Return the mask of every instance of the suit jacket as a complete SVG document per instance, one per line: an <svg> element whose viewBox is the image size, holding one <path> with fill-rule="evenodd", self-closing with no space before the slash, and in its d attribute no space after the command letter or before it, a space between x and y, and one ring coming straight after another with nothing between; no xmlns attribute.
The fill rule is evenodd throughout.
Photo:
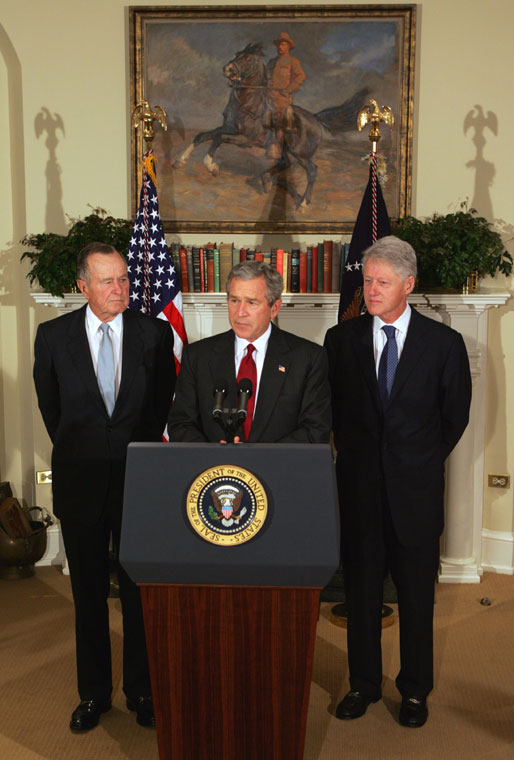
<svg viewBox="0 0 514 760"><path fill-rule="evenodd" d="M325 443L329 441L331 421L327 358L323 347L272 326L261 377L249 442ZM237 408L234 350L235 335L230 331L194 343L184 349L174 404L171 409L168 424L170 440L188 442L203 441L218 442L222 437L222 431L212 417L214 387L221 377L228 382L228 391L224 405L228 408Z"/></svg>
<svg viewBox="0 0 514 760"><path fill-rule="evenodd" d="M40 409L53 446L52 459L53 510L58 517L72 518L85 525L93 525L106 507L121 509L127 445L132 441L161 441L173 395L176 376L173 352L173 334L167 322L145 316L139 312L126 310L123 316L122 371L119 390L112 416L108 416L97 383L85 326L86 305L81 309L41 324L38 329L35 342L34 380Z"/></svg>
<svg viewBox="0 0 514 760"><path fill-rule="evenodd" d="M337 467L344 528L363 533L379 513L382 496L385 489L396 533L404 546L419 546L424 540L441 534L443 526L444 462L460 438L468 422L471 393L471 381L468 357L462 336L454 330L412 310L411 319L387 407L383 410L379 395L373 347L373 316L365 315L341 323L327 331L325 342L328 354L332 397L334 440L338 452Z"/></svg>

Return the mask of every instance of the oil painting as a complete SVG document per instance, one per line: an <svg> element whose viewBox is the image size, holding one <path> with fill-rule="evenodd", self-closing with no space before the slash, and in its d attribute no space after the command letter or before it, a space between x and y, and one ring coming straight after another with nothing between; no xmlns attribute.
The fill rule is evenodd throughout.
<svg viewBox="0 0 514 760"><path fill-rule="evenodd" d="M393 110L394 126L382 125L379 149L382 189L391 218L410 212L410 189L415 26L415 6L366 6L292 6L274 7L130 8L131 72L131 107L142 100L163 108L167 115L167 131L157 128L152 147L158 159L158 190L161 215L166 231L198 232L235 231L339 233L352 229L367 181L370 146L367 130L357 131L357 115L372 100ZM132 145L132 191L135 206L140 185L140 163L145 146L140 136L134 133Z"/></svg>

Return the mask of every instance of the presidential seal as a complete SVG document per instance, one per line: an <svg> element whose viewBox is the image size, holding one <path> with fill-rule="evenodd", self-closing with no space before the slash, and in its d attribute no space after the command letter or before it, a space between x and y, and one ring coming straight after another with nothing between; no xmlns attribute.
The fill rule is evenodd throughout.
<svg viewBox="0 0 514 760"><path fill-rule="evenodd" d="M235 546L247 542L257 535L265 523L268 511L268 502L265 490L261 482L249 471L241 467L230 465L220 465L206 470L196 477L189 489L187 496L186 511L190 524L202 539L220 546Z"/></svg>

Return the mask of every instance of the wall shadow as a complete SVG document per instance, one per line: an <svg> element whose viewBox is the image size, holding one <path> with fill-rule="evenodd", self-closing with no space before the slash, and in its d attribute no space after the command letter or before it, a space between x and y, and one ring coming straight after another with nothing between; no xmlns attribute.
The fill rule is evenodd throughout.
<svg viewBox="0 0 514 760"><path fill-rule="evenodd" d="M34 119L34 126L36 137L40 138L42 134L46 133L45 145L48 150L48 158L45 172L46 186L45 231L66 234L66 222L62 202L63 195L61 178L62 170L57 159L57 147L59 143L57 136L59 129L65 135L64 122L59 114L52 114L48 108L43 106Z"/></svg>
<svg viewBox="0 0 514 760"><path fill-rule="evenodd" d="M485 114L481 105L476 105L466 114L463 125L463 129L465 136L471 129L473 132L472 141L476 149L475 157L466 163L466 167L475 170L473 197L471 203L471 207L477 209L480 215L492 221L493 217L493 210L490 189L493 183L496 172L495 165L484 158L484 149L486 145L486 129L494 135L498 135L498 119L495 113L490 111Z"/></svg>
<svg viewBox="0 0 514 760"><path fill-rule="evenodd" d="M494 462L485 462L486 469L494 467L496 471L509 472L508 451L508 433L505 412L507 402L508 384L504 361L509 350L502 342L501 322L505 315L514 311L514 301L512 297L504 306L490 310L488 317L488 344L486 360L487 366L486 419L490 422L486 427L484 442L485 447L494 437L495 441ZM488 137L499 135L499 118L493 111L486 111L482 105L476 104L467 113L463 122L463 133L470 136L475 149L475 156L466 163L466 167L474 171L473 193L470 206L476 209L479 215L486 218L500 235L505 248L510 248L510 252L514 252L514 222L495 218L491 193L496 173L496 166L485 158ZM514 276L506 277L499 274L493 279L485 278L482 284L484 288L499 289L514 293ZM500 492L488 492L483 506L490 509L496 503L503 501L504 493ZM484 346L477 347L484 351Z"/></svg>

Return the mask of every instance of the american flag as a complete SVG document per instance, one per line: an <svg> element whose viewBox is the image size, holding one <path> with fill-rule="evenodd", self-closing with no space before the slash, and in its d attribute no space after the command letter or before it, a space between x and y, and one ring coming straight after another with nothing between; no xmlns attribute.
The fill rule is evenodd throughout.
<svg viewBox="0 0 514 760"><path fill-rule="evenodd" d="M178 275L166 242L159 211L155 171L156 157L151 149L143 155L143 175L139 206L129 244L128 259L128 271L130 283L130 308L169 321L174 334L174 354L177 374L179 370L183 345L188 343L182 311L182 297Z"/></svg>
<svg viewBox="0 0 514 760"><path fill-rule="evenodd" d="M338 316L338 322L357 316L363 312L364 302L362 290L363 283L362 266L361 261L363 252L378 239L391 234L390 222L377 175L376 164L372 155L370 163L369 177L352 235L348 257L343 275ZM376 200L374 205L373 196L373 187L375 183Z"/></svg>

